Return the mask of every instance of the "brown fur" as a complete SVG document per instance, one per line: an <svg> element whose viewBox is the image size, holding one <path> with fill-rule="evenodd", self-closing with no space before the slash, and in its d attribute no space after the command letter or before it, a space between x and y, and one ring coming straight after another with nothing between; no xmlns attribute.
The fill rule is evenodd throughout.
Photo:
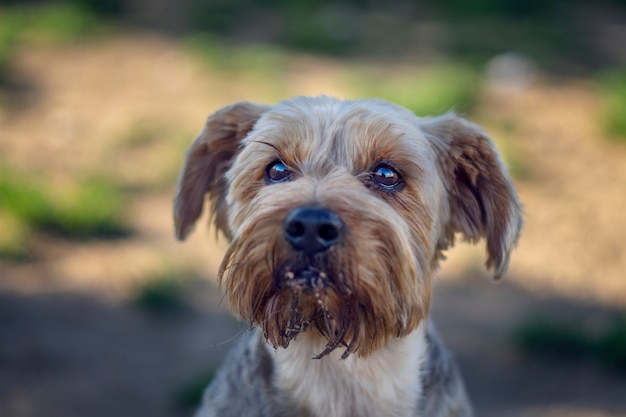
<svg viewBox="0 0 626 417"><path fill-rule="evenodd" d="M494 269L495 278L499 279L507 271L510 252L515 244L522 225L521 208L514 188L493 143L480 128L453 115L446 115L428 122L424 127L438 152L442 171L446 179L450 208L450 219L446 228L444 249L454 241L454 233L460 233L471 242L476 242L481 238L486 238L487 259L486 266Z"/></svg>
<svg viewBox="0 0 626 417"><path fill-rule="evenodd" d="M182 240L189 234L193 225L201 213L206 193L210 191L211 212L214 217L215 224L226 236L230 235L226 219L226 208L224 200L226 189L224 173L230 165L240 145L241 139L247 135L260 115L270 108L265 106L242 102L224 108L209 117L204 129L186 153L184 166L180 175L174 204L175 208L174 212L176 231L176 236Z"/></svg>
<svg viewBox="0 0 626 417"><path fill-rule="evenodd" d="M322 97L293 99L272 108L245 103L226 108L211 116L204 131L188 151L175 202L176 235L183 240L201 212L204 192L209 192L215 224L231 241L219 274L232 308L238 316L262 328L266 339L275 347L286 347L297 334L311 330L327 341L322 356L341 346L345 356L353 352L364 357L394 338L411 333L428 314L432 268L459 231L470 241L487 238L487 265L494 268L497 278L504 273L521 224L519 202L491 141L478 128L452 115L436 119L419 119L402 108L380 101L345 102ZM345 237L328 251L307 259L293 250L283 237L282 222L294 208L315 205L337 212L345 226ZM402 186L394 191L383 190L371 181L371 172L382 162L395 168L403 177ZM266 167L278 158L293 172L291 181L275 184L265 182L264 175ZM315 276L313 287L299 285L300 276Z"/></svg>

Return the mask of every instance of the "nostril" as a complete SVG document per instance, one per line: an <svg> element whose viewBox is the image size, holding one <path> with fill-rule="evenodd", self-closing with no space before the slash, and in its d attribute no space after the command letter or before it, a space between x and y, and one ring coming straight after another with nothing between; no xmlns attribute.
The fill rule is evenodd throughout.
<svg viewBox="0 0 626 417"><path fill-rule="evenodd" d="M292 238L297 238L301 237L305 234L306 230L306 229L305 225L301 222L295 220L288 223L285 231L288 236Z"/></svg>
<svg viewBox="0 0 626 417"><path fill-rule="evenodd" d="M335 242L339 237L339 229L338 225L331 223L321 224L318 230L318 235L324 242L331 243Z"/></svg>

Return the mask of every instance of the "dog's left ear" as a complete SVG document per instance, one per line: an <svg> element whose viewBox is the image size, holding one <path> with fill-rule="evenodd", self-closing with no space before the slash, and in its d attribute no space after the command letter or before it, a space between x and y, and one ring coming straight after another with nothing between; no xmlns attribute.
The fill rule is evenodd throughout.
<svg viewBox="0 0 626 417"><path fill-rule="evenodd" d="M516 244L522 224L521 206L517 194L493 141L477 126L453 114L448 114L437 118L421 120L421 127L437 152L448 194L450 217L446 226L444 247L453 243L455 233L461 233L468 241L475 242L482 238L486 238L487 268L493 270L495 279L501 278L508 268L510 253Z"/></svg>
<svg viewBox="0 0 626 417"><path fill-rule="evenodd" d="M254 104L246 102L240 102L221 109L209 117L203 130L187 151L184 164L179 177L174 203L174 218L176 237L180 240L184 240L191 231L196 220L201 215L206 193L208 193L212 216L216 227L230 239L230 231L228 227L225 202L227 185L224 175L238 152L243 138L248 134L262 114L269 110L269 106Z"/></svg>

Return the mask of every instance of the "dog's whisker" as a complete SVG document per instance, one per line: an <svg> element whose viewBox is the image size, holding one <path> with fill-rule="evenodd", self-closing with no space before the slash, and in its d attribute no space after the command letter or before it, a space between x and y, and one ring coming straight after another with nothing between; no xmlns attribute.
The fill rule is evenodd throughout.
<svg viewBox="0 0 626 417"><path fill-rule="evenodd" d="M219 347L228 344L234 340L239 338L241 337L247 332L253 331L253 326L251 325L249 326L243 329L243 327L238 330L236 334L227 339L217 343L210 345L212 347Z"/></svg>

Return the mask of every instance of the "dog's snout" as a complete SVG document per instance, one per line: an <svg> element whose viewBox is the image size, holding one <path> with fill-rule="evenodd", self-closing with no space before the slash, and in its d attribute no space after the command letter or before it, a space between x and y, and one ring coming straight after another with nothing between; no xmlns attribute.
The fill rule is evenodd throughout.
<svg viewBox="0 0 626 417"><path fill-rule="evenodd" d="M300 207L292 211L287 217L284 223L284 236L294 248L308 254L312 254L325 251L341 239L343 228L343 223L337 214L328 209L316 207Z"/></svg>

